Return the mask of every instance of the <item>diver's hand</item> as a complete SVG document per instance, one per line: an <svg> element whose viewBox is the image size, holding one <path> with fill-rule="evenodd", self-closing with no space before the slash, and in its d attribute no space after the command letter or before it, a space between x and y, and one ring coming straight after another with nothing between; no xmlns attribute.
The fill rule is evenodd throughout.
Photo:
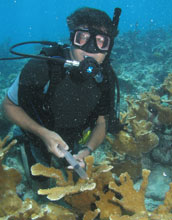
<svg viewBox="0 0 172 220"><path fill-rule="evenodd" d="M60 158L64 157L64 155L62 151L60 150L59 145L65 149L66 151L67 149L68 151L69 147L66 143L61 137L61 136L56 133L56 132L49 130L45 128L42 132L41 134L41 138L47 147L49 152L53 153L56 156Z"/></svg>
<svg viewBox="0 0 172 220"><path fill-rule="evenodd" d="M77 161L82 168L85 168L85 163L84 158L88 156L90 154L88 150L86 149L84 149L80 151L79 150L78 154L73 155L73 156ZM73 169L73 167L72 166L68 166L69 169Z"/></svg>

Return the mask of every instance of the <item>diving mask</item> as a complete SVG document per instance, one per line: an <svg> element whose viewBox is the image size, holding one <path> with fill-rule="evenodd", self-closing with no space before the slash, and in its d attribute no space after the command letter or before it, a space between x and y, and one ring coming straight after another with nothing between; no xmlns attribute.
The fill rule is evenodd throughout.
<svg viewBox="0 0 172 220"><path fill-rule="evenodd" d="M89 29L85 28L77 29L73 32L71 32L71 38L73 45L89 53L107 53L110 47L111 39L109 35L103 32L93 28Z"/></svg>

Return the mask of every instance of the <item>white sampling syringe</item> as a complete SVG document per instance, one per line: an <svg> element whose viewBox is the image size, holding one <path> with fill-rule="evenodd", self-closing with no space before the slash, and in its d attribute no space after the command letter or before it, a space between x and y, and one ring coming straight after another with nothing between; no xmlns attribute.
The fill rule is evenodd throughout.
<svg viewBox="0 0 172 220"><path fill-rule="evenodd" d="M74 169L77 173L82 179L88 179L88 176L84 169L80 166L76 159L74 158L70 152L66 150L61 146L59 145L60 150L63 152L65 158L68 162Z"/></svg>

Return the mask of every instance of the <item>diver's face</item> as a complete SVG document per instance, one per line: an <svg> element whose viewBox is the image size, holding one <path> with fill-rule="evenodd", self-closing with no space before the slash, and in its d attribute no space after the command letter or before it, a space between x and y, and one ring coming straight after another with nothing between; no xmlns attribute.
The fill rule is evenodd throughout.
<svg viewBox="0 0 172 220"><path fill-rule="evenodd" d="M80 62L86 58L84 57L90 57L94 58L100 65L103 62L107 54L108 53L89 53L83 50L76 48L74 48L76 47L72 45L70 51L71 59L74 60L80 61Z"/></svg>
<svg viewBox="0 0 172 220"><path fill-rule="evenodd" d="M103 27L98 29L98 28L83 26L82 28L81 26L72 31L71 34L71 52L70 50L71 59L79 61L81 61L85 59L85 57L90 57L94 58L100 65L103 62L108 52L109 52L111 39L104 28Z"/></svg>

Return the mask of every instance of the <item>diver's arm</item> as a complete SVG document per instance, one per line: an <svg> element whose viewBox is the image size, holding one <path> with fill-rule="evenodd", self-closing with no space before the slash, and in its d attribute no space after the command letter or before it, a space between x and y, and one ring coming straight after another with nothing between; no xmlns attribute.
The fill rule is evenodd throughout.
<svg viewBox="0 0 172 220"><path fill-rule="evenodd" d="M48 148L49 151L54 154L58 157L63 157L63 153L58 149L58 144L59 144L65 148L67 151L68 147L67 145L58 134L52 131L51 131L44 127L39 124L30 117L29 116L21 107L15 104L7 97L6 97L3 102L3 110L5 115L9 120L17 125L23 129L27 131L32 133L38 137L42 139Z"/></svg>
<svg viewBox="0 0 172 220"><path fill-rule="evenodd" d="M90 151L94 151L103 141L105 137L106 133L106 121L104 116L99 116L97 120L96 125L92 132L91 136L87 144L86 145L92 150Z"/></svg>
<svg viewBox="0 0 172 220"><path fill-rule="evenodd" d="M23 129L32 133L38 136L41 129L41 126L28 116L24 110L19 106L15 104L7 97L6 96L3 102L3 110L5 115L8 120L17 125Z"/></svg>
<svg viewBox="0 0 172 220"><path fill-rule="evenodd" d="M91 136L89 140L86 144L87 147L90 148L91 151L94 151L103 141L105 137L106 133L106 121L104 116L99 116L97 120L96 125L91 134ZM89 149L85 148L83 150L79 151L77 155L76 154L76 159L80 160L81 159L89 155L90 153ZM82 164L81 162L81 166L85 166Z"/></svg>

